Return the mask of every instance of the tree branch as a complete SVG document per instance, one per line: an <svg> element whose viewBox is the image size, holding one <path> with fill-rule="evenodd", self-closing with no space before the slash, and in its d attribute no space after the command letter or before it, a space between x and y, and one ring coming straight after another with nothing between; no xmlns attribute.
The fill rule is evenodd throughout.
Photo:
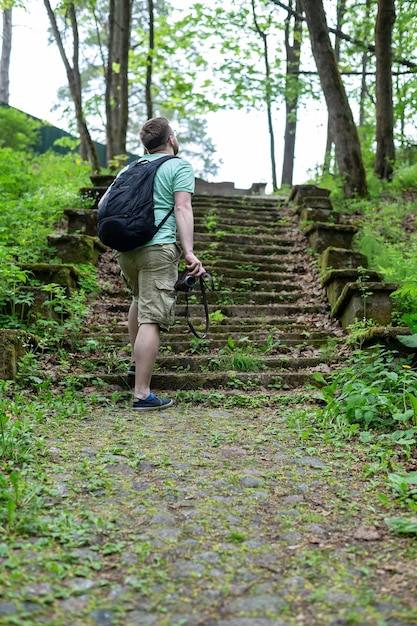
<svg viewBox="0 0 417 626"><path fill-rule="evenodd" d="M351 37L339 29L335 28L327 27L328 31L333 34L338 38L353 44L374 54L375 54L375 46ZM291 15L305 21L305 17L287 5L277 0L271 0L271 2L286 11ZM397 57L393 56L393 62L411 68L409 69L417 70L417 63L411 61L402 57Z"/></svg>

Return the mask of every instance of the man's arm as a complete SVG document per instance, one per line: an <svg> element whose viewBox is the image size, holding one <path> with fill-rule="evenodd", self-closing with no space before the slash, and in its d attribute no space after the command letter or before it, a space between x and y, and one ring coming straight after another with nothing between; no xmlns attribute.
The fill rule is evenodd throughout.
<svg viewBox="0 0 417 626"><path fill-rule="evenodd" d="M193 251L194 233L194 221L191 197L191 193L184 191L177 191L175 194L175 209L174 209L177 228L187 267L189 274L195 276L200 276L206 272L201 262L196 256Z"/></svg>

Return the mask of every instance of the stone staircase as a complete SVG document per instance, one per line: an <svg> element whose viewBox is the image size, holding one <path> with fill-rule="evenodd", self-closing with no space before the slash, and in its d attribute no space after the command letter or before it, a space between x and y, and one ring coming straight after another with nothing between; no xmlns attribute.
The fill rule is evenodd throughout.
<svg viewBox="0 0 417 626"><path fill-rule="evenodd" d="M336 356L335 346L345 334L339 323L330 321L328 303L322 288L317 268L317 260L299 226L299 216L281 198L266 196L220 196L196 195L193 202L195 218L195 249L215 281L215 291L208 293L210 328L207 340L196 339L189 330L185 320L185 294L179 294L176 312L176 321L170 332L162 334L160 355L153 377L152 387L155 391L186 390L270 391L295 389L314 383L314 373L318 371L326 373ZM98 266L101 291L85 324L86 337L90 343L96 340L100 347L87 356L75 354L73 372L127 388L130 382L126 374L129 361L127 318L130 296L121 278L113 252L108 250L99 257ZM190 300L190 317L196 329L202 331L205 325L204 310L196 290Z"/></svg>

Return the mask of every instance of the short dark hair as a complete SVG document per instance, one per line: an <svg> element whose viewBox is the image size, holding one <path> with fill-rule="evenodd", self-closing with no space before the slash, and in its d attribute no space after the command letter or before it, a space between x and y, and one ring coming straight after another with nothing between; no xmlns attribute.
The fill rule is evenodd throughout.
<svg viewBox="0 0 417 626"><path fill-rule="evenodd" d="M167 119L163 117L159 117L148 120L144 123L140 131L140 138L142 143L147 150L149 152L167 144L169 137L173 132Z"/></svg>

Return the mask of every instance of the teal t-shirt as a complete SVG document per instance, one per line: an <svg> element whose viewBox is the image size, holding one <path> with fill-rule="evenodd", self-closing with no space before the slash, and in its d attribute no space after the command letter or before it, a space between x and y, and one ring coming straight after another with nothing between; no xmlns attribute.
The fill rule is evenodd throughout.
<svg viewBox="0 0 417 626"><path fill-rule="evenodd" d="M174 158L168 160L161 165L156 172L154 188L154 203L155 223L157 226L167 213L174 205L175 200L173 195L178 191L185 191L193 194L195 189L195 180L193 168L190 163L180 158ZM176 223L174 213L173 213L153 238L144 246L167 243L176 243ZM163 153L146 154L138 160L155 160L164 155Z"/></svg>

